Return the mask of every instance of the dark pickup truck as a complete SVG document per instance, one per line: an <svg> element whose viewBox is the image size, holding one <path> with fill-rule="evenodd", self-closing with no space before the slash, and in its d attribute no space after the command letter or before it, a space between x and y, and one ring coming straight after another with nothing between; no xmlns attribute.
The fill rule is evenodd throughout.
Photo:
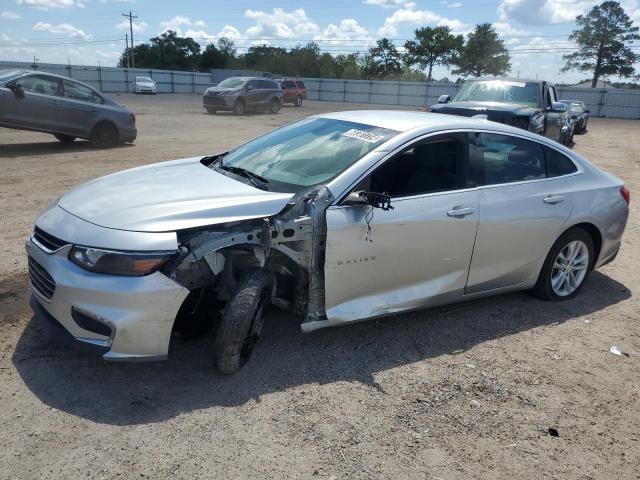
<svg viewBox="0 0 640 480"><path fill-rule="evenodd" d="M465 116L486 115L489 120L514 126L543 135L565 145L570 145L573 139L573 130L570 116L566 105L559 102L555 86L550 82L501 78L480 78L466 81L452 100L449 95L443 95L438 99L439 103L430 107L432 112Z"/></svg>

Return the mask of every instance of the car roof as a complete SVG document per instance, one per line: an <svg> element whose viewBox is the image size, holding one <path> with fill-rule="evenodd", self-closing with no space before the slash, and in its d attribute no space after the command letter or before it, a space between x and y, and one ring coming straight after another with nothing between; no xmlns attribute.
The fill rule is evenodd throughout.
<svg viewBox="0 0 640 480"><path fill-rule="evenodd" d="M524 130L479 118L467 117L436 113L395 110L356 110L319 114L314 117L332 119L364 124L397 131L404 132L416 129L433 130L467 129L472 128L489 128L510 133L516 132L521 134Z"/></svg>
<svg viewBox="0 0 640 480"><path fill-rule="evenodd" d="M477 77L475 78L469 78L465 83L469 81L502 81L524 83L533 83L540 84L544 82L548 84L552 84L552 82L547 81L543 80L539 80L523 78L503 77Z"/></svg>

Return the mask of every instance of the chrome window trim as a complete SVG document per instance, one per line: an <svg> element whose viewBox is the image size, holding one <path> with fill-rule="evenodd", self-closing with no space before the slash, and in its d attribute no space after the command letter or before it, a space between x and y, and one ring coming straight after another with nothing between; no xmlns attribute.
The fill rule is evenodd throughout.
<svg viewBox="0 0 640 480"><path fill-rule="evenodd" d="M377 168L391 158L404 150L412 144L428 138L442 135L460 133L484 133L510 136L534 142L544 147L552 148L569 159L573 163L577 170L569 174L554 177L550 177L497 184L486 185L439 192L433 192L402 197L393 197L392 201L399 201L404 199L415 198L447 193L454 193L476 189L477 190L512 185L518 185L560 179L583 174L584 170L573 158L553 145L544 141L533 139L526 135L521 135L511 132L505 132L487 129L471 129L465 128L461 129L442 130L425 134L421 134L408 140L403 144L395 149L385 153L385 155L367 170L338 195L331 206L342 206L341 203L348 194L355 186ZM546 140L546 137L541 137L541 140Z"/></svg>

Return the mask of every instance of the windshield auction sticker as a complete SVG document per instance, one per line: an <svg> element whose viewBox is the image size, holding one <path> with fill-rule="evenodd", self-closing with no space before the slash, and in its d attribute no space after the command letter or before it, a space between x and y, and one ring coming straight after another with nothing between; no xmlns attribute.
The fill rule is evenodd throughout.
<svg viewBox="0 0 640 480"><path fill-rule="evenodd" d="M356 129L351 129L341 135L344 136L354 138L365 141L371 143L376 143L384 139L384 136L377 135L364 131Z"/></svg>

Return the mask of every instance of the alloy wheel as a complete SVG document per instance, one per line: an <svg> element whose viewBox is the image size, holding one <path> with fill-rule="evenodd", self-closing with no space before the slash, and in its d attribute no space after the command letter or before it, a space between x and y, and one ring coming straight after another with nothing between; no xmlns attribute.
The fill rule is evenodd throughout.
<svg viewBox="0 0 640 480"><path fill-rule="evenodd" d="M562 297L570 295L581 285L586 276L589 265L589 251L587 245L580 240L574 240L567 244L558 254L553 264L551 272L551 285L555 294Z"/></svg>

